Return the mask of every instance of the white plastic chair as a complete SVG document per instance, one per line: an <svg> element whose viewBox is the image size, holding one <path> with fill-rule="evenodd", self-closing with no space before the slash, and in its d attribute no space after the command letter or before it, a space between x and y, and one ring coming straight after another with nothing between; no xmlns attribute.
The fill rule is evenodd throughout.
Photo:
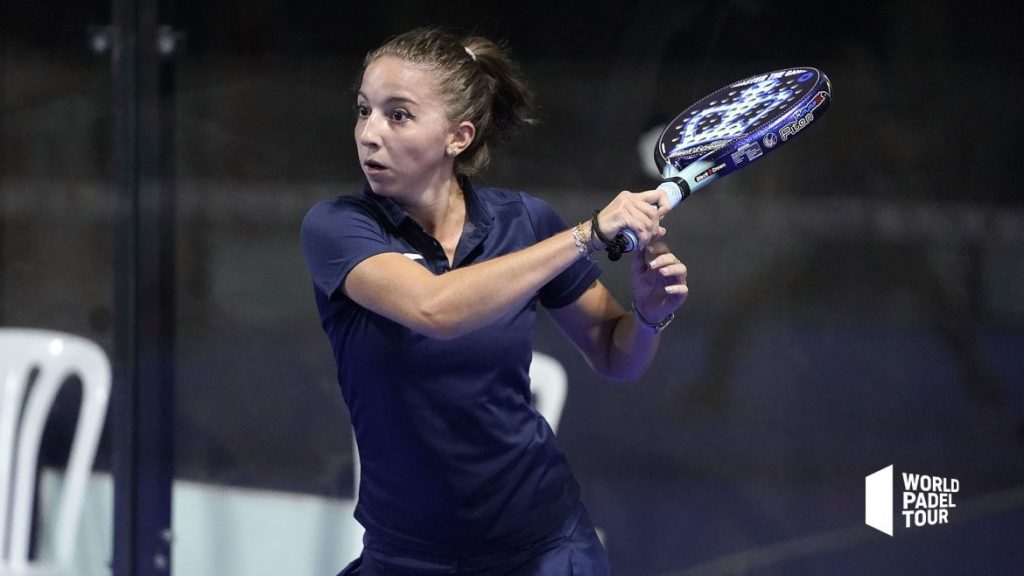
<svg viewBox="0 0 1024 576"><path fill-rule="evenodd" d="M111 375L109 361L100 347L84 338L52 331L0 328L0 576L33 576L70 574L85 490L102 430L110 393ZM53 527L55 558L46 562L29 559L29 552L38 456L44 428L59 389L74 374L82 383L82 399L56 523ZM29 392L28 385L34 371L39 371Z"/></svg>
<svg viewBox="0 0 1024 576"><path fill-rule="evenodd" d="M531 390L535 407L547 421L553 432L557 432L567 395L568 383L567 373L561 364L553 357L534 351L529 373L531 381Z"/></svg>

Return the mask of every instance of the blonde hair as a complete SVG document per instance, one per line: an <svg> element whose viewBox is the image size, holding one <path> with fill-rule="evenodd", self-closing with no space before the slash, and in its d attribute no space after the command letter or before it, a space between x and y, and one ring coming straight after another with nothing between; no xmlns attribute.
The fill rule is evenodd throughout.
<svg viewBox="0 0 1024 576"><path fill-rule="evenodd" d="M369 52L364 61L363 70L377 58L388 56L424 66L438 73L438 83L446 105L449 118L456 121L471 121L477 130L474 140L455 160L455 172L460 175L473 175L486 167L490 160L492 146L508 140L519 127L533 123L533 94L516 64L504 48L485 38L476 36L458 37L454 33L438 28L418 28L392 38L378 48Z"/></svg>

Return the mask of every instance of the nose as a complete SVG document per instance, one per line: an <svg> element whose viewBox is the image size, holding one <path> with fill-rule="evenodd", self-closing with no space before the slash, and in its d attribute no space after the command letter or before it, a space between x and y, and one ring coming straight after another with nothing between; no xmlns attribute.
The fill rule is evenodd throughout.
<svg viewBox="0 0 1024 576"><path fill-rule="evenodd" d="M364 146L373 147L378 147L380 144L380 133L378 123L379 115L372 111L369 116L359 119L356 124L356 135L357 143Z"/></svg>

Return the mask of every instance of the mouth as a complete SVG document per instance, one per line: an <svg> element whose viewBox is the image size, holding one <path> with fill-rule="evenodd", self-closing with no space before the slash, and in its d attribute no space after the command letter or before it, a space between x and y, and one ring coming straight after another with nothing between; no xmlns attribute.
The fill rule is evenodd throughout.
<svg viewBox="0 0 1024 576"><path fill-rule="evenodd" d="M379 173L386 170L386 166L377 161L369 159L363 162L364 168L368 174L374 173Z"/></svg>

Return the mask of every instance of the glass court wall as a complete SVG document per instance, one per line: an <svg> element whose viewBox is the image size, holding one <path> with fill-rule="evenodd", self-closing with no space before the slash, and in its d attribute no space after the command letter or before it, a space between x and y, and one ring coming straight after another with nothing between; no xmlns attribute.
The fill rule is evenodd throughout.
<svg viewBox="0 0 1024 576"><path fill-rule="evenodd" d="M1018 565L1024 410L1021 204L1014 142L1022 111L992 106L991 94L1015 94L1021 83L1014 9L968 10L957 3L872 2L810 13L791 2L612 3L586 12L571 4L377 2L371 7L335 2L29 2L0 3L0 325L61 329L97 340L116 362L118 392L97 463L98 480L82 523L79 574L335 574L358 550L358 528L351 519L355 467L348 422L297 239L302 216L315 201L361 189L352 136L352 86L366 51L393 34L427 23L456 26L508 41L537 90L540 122L509 145L478 182L531 192L550 202L568 222L583 219L621 189L639 190L656 184L642 136L706 93L739 77L796 64L821 67L834 83L835 101L821 123L784 150L696 195L668 218L669 242L690 268L691 295L646 377L628 386L599 379L542 314L535 347L565 366L571 386L558 435L618 572L626 574L779 574L940 572L958 561L992 574ZM890 464L904 470L959 478L964 491L955 524L916 531L895 545L863 525L863 477ZM59 400L46 443L46 461L59 465L74 423L75 391ZM605 261L602 281L628 303L628 274Z"/></svg>
<svg viewBox="0 0 1024 576"><path fill-rule="evenodd" d="M0 327L37 328L67 332L95 341L112 357L116 346L115 324L118 283L115 268L117 225L117 188L114 173L113 94L112 70L109 61L93 52L86 33L91 25L110 20L110 5L74 3L54 12L52 3L18 3L0 2ZM93 562L103 565L110 562L112 488L109 482L112 456L109 418L96 458L96 468L108 481L92 488L80 533ZM58 394L41 446L40 465L48 472L40 485L40 502L52 502L53 471L63 469L74 434L81 393L77 384L69 383ZM44 557L53 553L52 541L36 535L32 547Z"/></svg>

